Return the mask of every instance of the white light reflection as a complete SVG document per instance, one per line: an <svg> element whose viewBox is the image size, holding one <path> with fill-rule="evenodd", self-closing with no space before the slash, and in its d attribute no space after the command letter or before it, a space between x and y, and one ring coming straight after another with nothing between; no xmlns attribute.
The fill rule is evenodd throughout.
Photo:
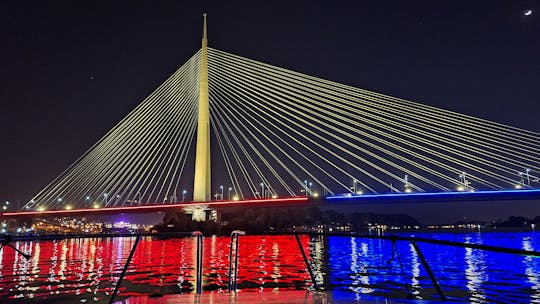
<svg viewBox="0 0 540 304"><path fill-rule="evenodd" d="M179 261L179 275L177 279L177 282L178 290L182 290L182 285L185 281L186 270L188 267L185 254L186 250L185 246L187 238L181 238L179 242L179 250L180 254ZM147 255L150 256L150 254Z"/></svg>
<svg viewBox="0 0 540 304"><path fill-rule="evenodd" d="M533 257L529 256L525 256L523 260L525 267L525 273L527 280L531 285L531 290L532 288L530 303L540 303L540 280L538 270L540 267L539 263L537 263L537 259L533 259ZM522 241L522 249L530 251L535 251L532 245L530 237L524 237Z"/></svg>
<svg viewBox="0 0 540 304"><path fill-rule="evenodd" d="M324 250L324 237L320 235L317 239L310 239L310 243L313 240L312 245L312 251L313 256L312 261L312 267L314 271L315 279L318 282L324 282L325 269Z"/></svg>
<svg viewBox="0 0 540 304"><path fill-rule="evenodd" d="M55 273L57 265L58 259L58 241L54 240L56 241L53 241L51 258L50 259L49 277L48 278L49 283L52 283L57 282L56 275ZM53 286L50 284L47 285L47 290L49 290L50 294L54 294L52 290Z"/></svg>
<svg viewBox="0 0 540 304"><path fill-rule="evenodd" d="M68 245L66 240L63 240L62 243L62 250L60 260L60 267L58 273L59 278L60 276L60 281L65 281L66 279L65 273L67 266L67 261Z"/></svg>
<svg viewBox="0 0 540 304"><path fill-rule="evenodd" d="M409 243L409 247L411 259L411 274L412 272L411 281L411 292L415 297L417 299L423 299L420 295L420 290L421 288L420 283L418 279L419 278L421 274L420 269L420 262L419 264L417 253L412 243Z"/></svg>
<svg viewBox="0 0 540 304"><path fill-rule="evenodd" d="M481 250L477 250L470 248L465 248L465 262L467 266L465 273L467 282L466 286L470 293L471 294L469 300L473 303L487 303L485 295L482 288L482 284L488 280L488 276L485 271L486 268L484 258L484 254ZM466 243L470 243L472 237L466 237L465 240Z"/></svg>
<svg viewBox="0 0 540 304"><path fill-rule="evenodd" d="M351 237L351 269L350 267L352 273L351 277L353 281L350 289L355 293L355 297L356 301L360 301L360 294L368 294L374 291L374 289L367 287L370 283L369 280L369 276L365 273L367 272L366 268L367 266L366 262L359 263L358 256L367 257L369 249L367 243L361 243L360 248L361 250L359 254L357 251L357 247L356 238ZM363 258L362 261L366 261Z"/></svg>
<svg viewBox="0 0 540 304"><path fill-rule="evenodd" d="M19 280L16 286L17 289L20 293L15 296L16 298L20 298L24 297L24 291L29 289L27 285L29 278L28 272L31 262L27 260L17 251L15 253L14 266L13 273L18 275ZM29 248L27 243L16 242L14 246L17 250L24 252L31 252Z"/></svg>
<svg viewBox="0 0 540 304"><path fill-rule="evenodd" d="M265 283L264 279L267 275L265 258L266 252L265 247L266 249L266 238L261 238L261 243L258 248L259 254L259 259L260 263L259 268L259 273L262 275L258 279L260 285L259 290L262 292L264 288L263 287ZM276 290L278 289L277 287Z"/></svg>
<svg viewBox="0 0 540 304"><path fill-rule="evenodd" d="M274 283L278 283L279 282L279 278L281 278L281 274L279 258L279 252L280 254L279 246L277 242L272 243L272 254L273 270L273 274L270 276L274 279Z"/></svg>

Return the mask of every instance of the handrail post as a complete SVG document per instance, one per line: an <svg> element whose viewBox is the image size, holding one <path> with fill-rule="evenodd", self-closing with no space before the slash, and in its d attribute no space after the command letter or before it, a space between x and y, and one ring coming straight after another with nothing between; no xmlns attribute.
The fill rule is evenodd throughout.
<svg viewBox="0 0 540 304"><path fill-rule="evenodd" d="M244 231L235 230L231 234L230 242L229 261L228 284L228 290L229 294L232 291L236 292L237 288L238 261L238 251L239 235L245 235ZM233 271L233 244L234 246L234 274ZM234 281L233 279L234 276Z"/></svg>
<svg viewBox="0 0 540 304"><path fill-rule="evenodd" d="M414 240L410 241L419 257L431 280L433 285L435 288L441 299L442 300L446 300L446 299L441 288L434 275L423 254L418 246Z"/></svg>
<svg viewBox="0 0 540 304"><path fill-rule="evenodd" d="M122 272L117 282L116 283L115 288L112 294L110 299L109 304L113 303L118 293L119 289L120 286L130 264L132 258L133 258L134 254L142 235L140 232L137 236L137 237L126 262L124 265Z"/></svg>
<svg viewBox="0 0 540 304"><path fill-rule="evenodd" d="M228 292L230 293L232 288L231 284L232 284L231 276L232 272L232 266L233 268L232 261L233 258L232 253L232 249L234 237L234 233L235 232L231 233L229 249L229 260L228 279Z"/></svg>
<svg viewBox="0 0 540 304"><path fill-rule="evenodd" d="M196 231L191 234L196 237L196 247L197 245L196 252L196 293L201 295L202 291L202 282L203 270L202 272L203 264L203 235L200 231Z"/></svg>
<svg viewBox="0 0 540 304"><path fill-rule="evenodd" d="M300 250L310 276L314 286L316 290L321 290L316 280L310 264L305 253L300 240L298 236L298 234L294 234L296 240Z"/></svg>

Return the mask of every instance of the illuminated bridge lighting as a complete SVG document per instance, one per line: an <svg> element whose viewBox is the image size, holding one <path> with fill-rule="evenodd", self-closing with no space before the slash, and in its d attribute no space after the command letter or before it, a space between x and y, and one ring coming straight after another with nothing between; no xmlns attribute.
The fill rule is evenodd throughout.
<svg viewBox="0 0 540 304"><path fill-rule="evenodd" d="M378 200L382 200L386 199L393 200L422 198L422 200L437 199L435 200L460 198L474 200L479 199L498 198L513 199L511 198L520 199L540 196L540 189L526 189L524 190L495 190L466 192L424 192L402 193L374 194L352 195L354 194L326 196L325 199L330 200Z"/></svg>
<svg viewBox="0 0 540 304"><path fill-rule="evenodd" d="M22 216L26 217L31 216L52 216L56 215L61 216L65 216L81 214L97 214L112 213L135 212L159 212L167 209L189 207L195 206L218 207L231 207L237 205L255 205L280 204L308 202L308 197L289 197L287 198L265 199L235 200L225 201L196 202L172 204L154 205L135 206L115 207L93 208L62 210L25 211L15 212L8 212L0 213L0 217L17 217Z"/></svg>

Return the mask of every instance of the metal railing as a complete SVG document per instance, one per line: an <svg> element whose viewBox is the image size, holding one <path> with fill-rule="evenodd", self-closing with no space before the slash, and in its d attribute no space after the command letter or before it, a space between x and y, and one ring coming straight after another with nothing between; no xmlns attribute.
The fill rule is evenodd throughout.
<svg viewBox="0 0 540 304"><path fill-rule="evenodd" d="M540 252L520 249L509 248L478 244L464 243L452 241L430 239L426 238L390 235L370 235L354 233L345 233L303 232L284 232L280 233L274 233L281 235L294 235L305 262L307 270L309 273L315 289L320 291L321 287L316 280L310 265L298 236L300 235L321 236L353 237L358 238L385 240L391 241L393 245L393 251L396 241L404 241L408 242L412 245L428 275L441 300L446 300L444 293L433 272L420 248L417 243L422 243L439 245L482 250L500 253L521 255L535 257L540 257Z"/></svg>
<svg viewBox="0 0 540 304"><path fill-rule="evenodd" d="M442 300L446 300L444 293L423 253L417 243L421 243L455 247L475 249L500 253L521 255L535 257L540 257L540 252L527 250L458 242L415 237L391 235L370 235L354 233L286 232L268 233L274 235L290 235L294 236L315 290L325 290L324 282L322 285L317 281L310 262L305 252L299 237L301 235L307 235L313 237L351 237L369 239L386 240L392 242L392 259L395 250L399 256L395 244L399 241L409 242L414 249L429 277L433 286ZM68 235L34 236L16 236L0 235L0 240L2 247L10 247L16 250L26 258L30 256L11 246L10 242L15 241L48 240L57 240L77 238L105 238L128 237L136 237L135 241L111 296L109 303L113 303L119 292L121 284L127 273L130 264L141 238L146 236L157 237L196 237L196 275L195 292L198 294L202 293L203 261L203 236L200 231L190 232L150 233L128 234ZM229 262L227 292L236 292L238 287L239 250L239 237L245 235L244 231L235 230L231 233L229 249ZM401 260L399 260L401 268Z"/></svg>
<svg viewBox="0 0 540 304"><path fill-rule="evenodd" d="M128 269L137 247L142 237L196 237L196 277L195 290L198 295L202 292L202 283L203 241L203 234L199 231L192 232L172 232L150 233L128 234L93 234L95 235L81 234L53 235L41 236L20 236L0 235L0 243L2 247L9 247L21 254L28 260L31 256L23 252L11 245L10 243L14 241L53 240L75 239L102 238L135 237L136 238L129 255L123 267L121 274L115 284L115 286L108 303L113 304L118 294L123 280L127 273Z"/></svg>
<svg viewBox="0 0 540 304"><path fill-rule="evenodd" d="M244 231L235 230L231 233L229 251L229 259L228 282L228 292L237 292L237 286L238 264L238 252L239 236L246 235ZM233 251L234 253L234 260L233 257ZM234 273L233 271L234 268Z"/></svg>

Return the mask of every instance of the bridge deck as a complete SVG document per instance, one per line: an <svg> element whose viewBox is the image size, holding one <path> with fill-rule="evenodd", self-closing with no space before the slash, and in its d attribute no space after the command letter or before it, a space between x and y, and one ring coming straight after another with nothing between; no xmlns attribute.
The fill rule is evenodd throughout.
<svg viewBox="0 0 540 304"><path fill-rule="evenodd" d="M520 190L479 191L475 192L402 193L327 196L321 199L314 199L306 197L294 197L270 199L256 199L233 201L224 201L196 202L154 205L97 208L62 210L30 211L7 212L0 213L0 218L20 218L100 215L126 213L143 213L162 212L171 209L204 206L213 209L217 209L245 207L262 207L324 205L328 206L339 205L376 204L438 202L473 201L493 201L540 200L540 189L525 189Z"/></svg>

